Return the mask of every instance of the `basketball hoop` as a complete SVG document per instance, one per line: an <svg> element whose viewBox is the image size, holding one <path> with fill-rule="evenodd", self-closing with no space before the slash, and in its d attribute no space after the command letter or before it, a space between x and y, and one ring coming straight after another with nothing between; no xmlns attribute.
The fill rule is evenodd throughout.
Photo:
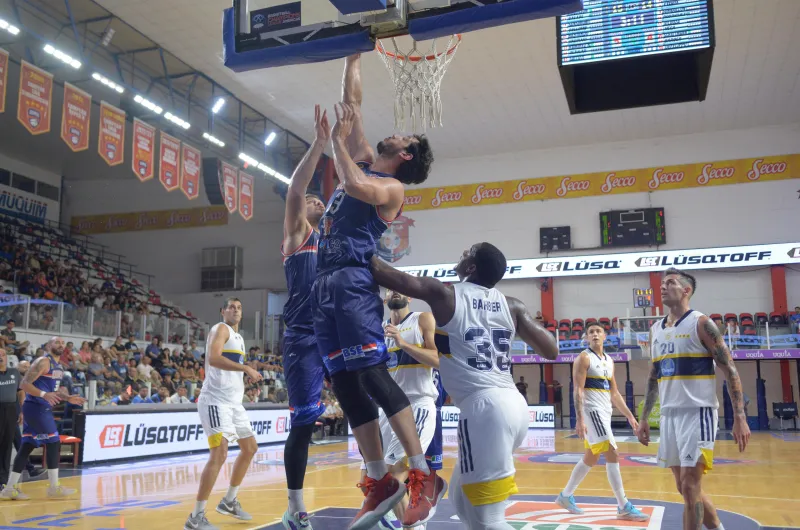
<svg viewBox="0 0 800 530"><path fill-rule="evenodd" d="M394 106L395 128L404 131L407 115L411 120L412 130L417 131L417 122L419 118L423 130L429 127L442 126L442 116L441 83L450 62L454 57L462 38L460 34L451 35L444 51L437 51L437 39L432 39L428 53L420 56L418 48L419 44L416 40L408 52L400 52L395 37L391 38L393 51L388 51L379 39L376 47L393 80L395 87L395 102Z"/></svg>

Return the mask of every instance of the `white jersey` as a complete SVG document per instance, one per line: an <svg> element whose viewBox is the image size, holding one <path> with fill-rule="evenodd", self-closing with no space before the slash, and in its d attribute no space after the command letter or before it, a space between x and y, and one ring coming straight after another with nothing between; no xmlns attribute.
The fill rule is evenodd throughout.
<svg viewBox="0 0 800 530"><path fill-rule="evenodd" d="M431 368L419 362L402 349L398 347L393 339L386 339L386 345L390 354L390 358L387 364L389 373L411 401L423 398L429 398L435 400L438 396L438 391L434 383ZM396 325L404 341L419 347L424 347L424 339L419 324L420 312L410 312L401 322ZM388 319L383 325L389 324Z"/></svg>
<svg viewBox="0 0 800 530"><path fill-rule="evenodd" d="M205 363L205 379L202 386L201 398L206 403L229 405L241 405L244 395L244 389L243 372L224 370L211 366L209 362L211 355L207 353ZM216 325L227 327L231 335L223 347L222 355L232 361L243 364L245 359L245 345L242 336L225 323L220 323ZM206 343L206 352L210 352L210 345L211 333Z"/></svg>
<svg viewBox="0 0 800 530"><path fill-rule="evenodd" d="M691 309L670 327L666 327L667 318L657 321L651 328L651 350L654 364L658 372L660 403L661 409L682 408L718 408L718 401L716 392L715 365L713 358L702 343L697 333L698 321L703 314Z"/></svg>
<svg viewBox="0 0 800 530"><path fill-rule="evenodd" d="M510 345L515 333L515 325L505 297L501 292L493 288L489 289L469 282L454 284L455 300L455 310L452 320L437 330L436 343L440 356L440 376L444 387L457 405L468 397L484 390L503 388L517 390L510 372Z"/></svg>
<svg viewBox="0 0 800 530"><path fill-rule="evenodd" d="M585 410L601 411L608 414L612 414L611 389L610 382L614 372L614 366L612 358L605 353L602 357L596 353L589 347L583 352L589 356L590 362L584 387L585 392L584 395Z"/></svg>

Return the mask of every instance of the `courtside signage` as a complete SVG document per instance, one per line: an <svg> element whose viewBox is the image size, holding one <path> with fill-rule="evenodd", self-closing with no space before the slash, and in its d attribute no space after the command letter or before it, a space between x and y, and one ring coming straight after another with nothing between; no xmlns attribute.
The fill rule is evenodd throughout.
<svg viewBox="0 0 800 530"><path fill-rule="evenodd" d="M790 264L800 264L800 242L763 245L641 252L579 256L569 256L561 258L535 258L509 261L503 280L544 277L556 277L613 274L645 273L662 271L672 267L680 269L712 269ZM448 282L459 281L454 269L455 263L424 265L396 267L400 270L416 276L429 276Z"/></svg>
<svg viewBox="0 0 800 530"><path fill-rule="evenodd" d="M165 413L109 414L87 414L85 424L83 462L107 461L148 456L153 456L209 449L207 439L203 431L197 411L190 410ZM252 409L247 411L258 444L286 441L289 435L289 409L269 410Z"/></svg>
<svg viewBox="0 0 800 530"><path fill-rule="evenodd" d="M529 428L534 428L555 429L555 415L553 406L528 406L529 416ZM457 428L459 420L460 412L459 408L452 406L445 406L441 408L442 428Z"/></svg>

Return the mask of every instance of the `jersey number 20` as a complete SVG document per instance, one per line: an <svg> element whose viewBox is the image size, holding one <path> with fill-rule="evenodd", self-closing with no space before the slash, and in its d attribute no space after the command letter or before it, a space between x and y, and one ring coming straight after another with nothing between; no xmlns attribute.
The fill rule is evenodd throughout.
<svg viewBox="0 0 800 530"><path fill-rule="evenodd" d="M476 356L467 358L468 364L472 367L482 371L491 371L495 365L501 371L508 371L510 367L510 357L509 359L511 331L504 328L492 328L489 334L485 328L475 327L467 329L463 339L467 343L475 343L475 348Z"/></svg>

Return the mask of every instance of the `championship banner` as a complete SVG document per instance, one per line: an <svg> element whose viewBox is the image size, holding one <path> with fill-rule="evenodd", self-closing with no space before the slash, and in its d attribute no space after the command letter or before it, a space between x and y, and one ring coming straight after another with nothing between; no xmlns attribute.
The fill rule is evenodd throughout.
<svg viewBox="0 0 800 530"><path fill-rule="evenodd" d="M159 180L167 191L172 191L178 188L180 184L180 177L179 173L180 169L180 150L181 142L177 139L161 131Z"/></svg>
<svg viewBox="0 0 800 530"><path fill-rule="evenodd" d="M787 155L660 167L595 173L567 176L556 176L486 183L406 190L404 211L440 209L467 206L505 204L533 201L681 189L800 178L800 154Z"/></svg>
<svg viewBox="0 0 800 530"><path fill-rule="evenodd" d="M4 113L6 104L7 82L7 75L9 59L9 54L5 49L0 49L0 113Z"/></svg>
<svg viewBox="0 0 800 530"><path fill-rule="evenodd" d="M20 67L20 83L17 114L17 119L33 136L49 132L51 127L51 114L53 83L53 75L23 60Z"/></svg>
<svg viewBox="0 0 800 530"><path fill-rule="evenodd" d="M91 95L66 82L64 82L64 97L62 113L61 138L70 148L74 152L85 151L89 146L91 107Z"/></svg>
<svg viewBox="0 0 800 530"><path fill-rule="evenodd" d="M104 101L101 100L98 148L98 153L106 162L110 166L115 166L124 162L124 149L125 121L126 113Z"/></svg>
<svg viewBox="0 0 800 530"><path fill-rule="evenodd" d="M224 162L221 162L221 181L220 183L226 207L230 213L234 213L237 209L237 199L238 187L237 168Z"/></svg>
<svg viewBox="0 0 800 530"><path fill-rule="evenodd" d="M254 177L242 171L239 171L239 211L241 216L248 222L253 216L253 203L254 181Z"/></svg>
<svg viewBox="0 0 800 530"><path fill-rule="evenodd" d="M74 216L71 220L71 226L74 231L86 235L184 228L202 228L210 226L224 226L228 224L229 215L226 208L220 205L185 209L122 213L118 214L104 214L85 216Z"/></svg>
<svg viewBox="0 0 800 530"><path fill-rule="evenodd" d="M188 199L193 200L199 196L199 187L202 159L201 152L197 149L183 143L181 153L181 189Z"/></svg>
<svg viewBox="0 0 800 530"><path fill-rule="evenodd" d="M148 181L154 177L155 137L156 129L135 117L133 122L132 165L132 170L142 182Z"/></svg>

